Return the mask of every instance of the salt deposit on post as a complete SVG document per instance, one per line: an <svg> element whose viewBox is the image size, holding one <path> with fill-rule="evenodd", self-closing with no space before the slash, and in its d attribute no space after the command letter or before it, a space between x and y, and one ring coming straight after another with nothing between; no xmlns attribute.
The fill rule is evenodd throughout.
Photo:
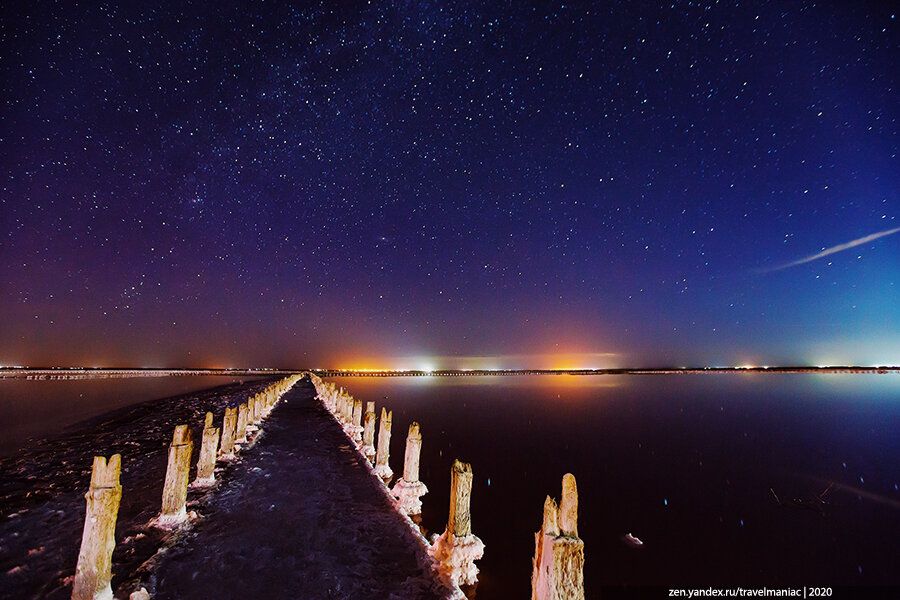
<svg viewBox="0 0 900 600"><path fill-rule="evenodd" d="M352 425L353 399L349 394L342 396L342 401L341 420L345 427L345 432L348 427Z"/></svg>
<svg viewBox="0 0 900 600"><path fill-rule="evenodd" d="M191 438L191 431L187 425L178 425L175 429L172 442L169 449L168 463L162 498L162 511L155 524L160 527L171 527L184 521L188 517L185 509L189 475L190 461L193 445Z"/></svg>
<svg viewBox="0 0 900 600"><path fill-rule="evenodd" d="M227 408L223 419L223 423L219 456L221 460L230 460L234 458L234 450L235 434L237 422L237 408Z"/></svg>
<svg viewBox="0 0 900 600"><path fill-rule="evenodd" d="M376 416L375 411L375 402L367 402L367 406L364 421L363 445L361 450L370 463L374 461L375 457L374 438Z"/></svg>
<svg viewBox="0 0 900 600"><path fill-rule="evenodd" d="M583 578L584 556L584 542L577 537L577 515L578 505L576 481L572 474L565 474L562 481L562 496L559 508L550 496L545 499L543 522L541 530L535 534L535 554L533 560L532 587L532 600L584 600Z"/></svg>
<svg viewBox="0 0 900 600"><path fill-rule="evenodd" d="M105 457L99 456L94 457L89 491L85 495L87 506L82 541L75 573L71 600L112 600L113 596L111 586L111 559L115 544L115 527L122 491L119 481L121 466L121 455L115 454L107 461Z"/></svg>
<svg viewBox="0 0 900 600"><path fill-rule="evenodd" d="M362 438L363 428L361 424L362 418L362 402L359 400L353 400L351 423L349 427L349 433L351 440L355 442L358 448L360 448L362 444Z"/></svg>
<svg viewBox="0 0 900 600"><path fill-rule="evenodd" d="M257 430L256 425L258 422L258 403L256 397L249 397L247 404L248 409L247 412L248 413L247 420L248 420L247 427L248 432L254 432Z"/></svg>
<svg viewBox="0 0 900 600"><path fill-rule="evenodd" d="M483 557L484 545L482 541L471 533L470 501L473 476L471 465L454 460L451 471L450 510L447 528L443 534L436 539L429 551L452 581L458 585L474 585L477 581L478 569L473 562Z"/></svg>
<svg viewBox="0 0 900 600"><path fill-rule="evenodd" d="M386 482L390 480L393 475L393 472L389 465L389 452L391 432L392 412L388 412L383 406L381 415L378 439L378 446L375 470L376 475Z"/></svg>
<svg viewBox="0 0 900 600"><path fill-rule="evenodd" d="M428 492L427 487L419 479L419 464L422 439L418 422L413 422L409 428L406 445L403 477L396 482L392 490L392 495L398 500L397 505L398 510L408 515L414 515L421 514L422 506L421 497Z"/></svg>
<svg viewBox="0 0 900 600"><path fill-rule="evenodd" d="M213 427L213 413L207 411L202 437L200 454L197 466L197 476L193 485L199 487L212 485L215 481L214 470L220 429Z"/></svg>
<svg viewBox="0 0 900 600"><path fill-rule="evenodd" d="M248 423L248 408L246 403L242 403L238 408L236 431L236 443L246 443L247 439L246 434Z"/></svg>

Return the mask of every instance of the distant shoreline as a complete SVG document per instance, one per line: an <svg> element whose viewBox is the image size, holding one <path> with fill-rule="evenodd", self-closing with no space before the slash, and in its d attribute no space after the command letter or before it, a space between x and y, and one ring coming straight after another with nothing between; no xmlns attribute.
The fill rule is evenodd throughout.
<svg viewBox="0 0 900 600"><path fill-rule="evenodd" d="M214 376L278 376L306 371L314 373L321 377L447 377L539 375L618 375L740 373L813 373L836 374L900 374L900 366L794 366L772 367L741 366L737 367L668 367L600 369L529 369L469 370L452 369L427 371L423 370L361 370L339 369L277 369L273 368L239 369L172 369L150 368L132 369L65 367L34 368L28 367L0 367L0 379L22 379L45 380L143 377Z"/></svg>

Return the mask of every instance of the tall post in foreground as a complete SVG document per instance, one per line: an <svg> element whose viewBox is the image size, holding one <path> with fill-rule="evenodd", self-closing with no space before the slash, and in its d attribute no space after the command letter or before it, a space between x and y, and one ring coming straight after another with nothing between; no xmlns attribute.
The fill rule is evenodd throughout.
<svg viewBox="0 0 900 600"><path fill-rule="evenodd" d="M162 498L162 511L155 523L160 527L170 527L178 524L187 519L186 506L187 487L189 478L190 459L193 447L190 428L186 425L178 425L175 430L169 450L167 469Z"/></svg>
<svg viewBox="0 0 900 600"><path fill-rule="evenodd" d="M376 416L375 411L375 403L370 401L367 405L364 421L363 443L362 450L363 453L370 463L374 461L375 457L374 437Z"/></svg>
<svg viewBox="0 0 900 600"><path fill-rule="evenodd" d="M414 515L421 514L422 506L421 497L428 492L427 487L419 479L419 466L422 438L418 422L413 422L409 428L406 445L403 477L396 482L392 490L392 495L398 500L396 508L408 515Z"/></svg>
<svg viewBox="0 0 900 600"><path fill-rule="evenodd" d="M484 543L471 532L470 502L473 474L470 464L454 460L451 470L450 510L447 527L444 533L436 539L429 552L441 565L441 569L458 585L474 585L477 581L478 570L473 561L482 558L484 551Z"/></svg>
<svg viewBox="0 0 900 600"><path fill-rule="evenodd" d="M383 406L381 415L378 439L378 446L375 470L376 475L388 482L394 474L389 465L389 452L391 432L392 412L388 412Z"/></svg>
<svg viewBox="0 0 900 600"><path fill-rule="evenodd" d="M213 412L206 412L205 421L202 437L200 453L197 466L197 476L193 485L199 487L203 487L211 485L215 482L214 470L218 445L219 435L219 429L213 426Z"/></svg>
<svg viewBox="0 0 900 600"><path fill-rule="evenodd" d="M90 486L89 490L85 495L87 506L82 541L77 563L71 599L76 600L112 599L111 578L111 559L115 544L115 527L122 491L119 479L121 467L121 455L115 454L107 461L105 457L100 456L94 457Z"/></svg>
<svg viewBox="0 0 900 600"><path fill-rule="evenodd" d="M235 434L237 422L237 408L227 408L223 419L223 423L219 455L221 460L230 460L234 458L234 450Z"/></svg>
<svg viewBox="0 0 900 600"><path fill-rule="evenodd" d="M583 578L584 558L584 543L577 535L577 517L578 503L576 482L573 474L565 474L562 481L562 497L559 505L549 496L545 499L543 522L541 531L535 534L535 554L533 560L532 587L532 600L584 600Z"/></svg>

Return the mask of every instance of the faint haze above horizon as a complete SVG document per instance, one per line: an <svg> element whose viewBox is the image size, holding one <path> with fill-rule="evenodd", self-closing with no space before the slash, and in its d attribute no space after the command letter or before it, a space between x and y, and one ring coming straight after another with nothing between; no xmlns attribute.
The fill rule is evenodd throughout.
<svg viewBox="0 0 900 600"><path fill-rule="evenodd" d="M757 3L637 3L621 1L531 5L479 2L372 4L329 2L271 6L109 3L94 6L64 1L17 4L0 21L3 117L0 123L0 364L116 366L311 366L367 368L601 368L658 366L900 364L900 103L900 38L895 11L885 4L788 1Z"/></svg>

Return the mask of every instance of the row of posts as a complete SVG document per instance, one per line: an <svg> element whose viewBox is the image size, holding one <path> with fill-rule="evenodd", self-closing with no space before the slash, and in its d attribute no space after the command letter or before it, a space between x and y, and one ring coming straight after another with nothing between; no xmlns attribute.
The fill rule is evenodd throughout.
<svg viewBox="0 0 900 600"><path fill-rule="evenodd" d="M578 497L575 477L571 473L563 476L561 503L548 496L545 501L542 528L535 535L535 552L532 564L532 600L583 600L584 542L578 537L577 526ZM470 507L473 473L470 464L454 460L451 470L450 503L448 523L444 532L432 542L428 550L449 578L457 585L474 585L477 581L478 570L474 563L483 556L484 543L472 533ZM374 472L387 486L393 475L389 460L392 413L382 407L376 452L375 441L375 402L367 402L364 415L361 402L343 390L311 373L310 378L323 405L328 409L363 456L374 465ZM421 498L428 490L419 479L419 464L422 441L419 423L414 422L410 425L406 441L403 475L390 490L399 512L411 516L420 515L422 508Z"/></svg>
<svg viewBox="0 0 900 600"><path fill-rule="evenodd" d="M374 462L374 471L387 485L393 477L389 462L392 413L382 407L377 450L375 446L375 402L367 402L364 416L361 401L315 375L307 373L288 377L271 385L239 406L226 409L221 429L213 426L213 413L206 413L194 487L205 487L215 483L214 469L216 462L233 460L242 447L252 441L261 423L284 393L303 377L309 375L320 399L369 462ZM583 599L584 545L577 532L577 486L573 475L567 473L563 478L561 502L557 504L549 495L545 501L542 528L536 533L532 575L532 600ZM122 490L120 483L121 455L115 454L108 460L100 456L94 458L82 541L73 587L72 600L111 600L111 559L115 544L115 527ZM475 585L478 571L474 563L483 556L484 544L471 530L470 501L473 477L471 465L455 459L451 468L450 507L447 528L427 549L455 585ZM179 424L174 430L163 489L161 514L153 521L157 527L175 528L188 519L186 504L190 465L193 446L190 427ZM398 510L407 515L420 515L422 508L421 498L429 490L419 479L419 466L422 438L418 423L413 422L409 428L406 444L403 475L390 490ZM143 590L131 597L148 597Z"/></svg>
<svg viewBox="0 0 900 600"><path fill-rule="evenodd" d="M121 456L116 454L108 459L102 456L94 457L89 491L85 494L87 506L82 542L77 563L72 595L72 600L111 600L113 596L111 586L111 561L115 543L115 526L122 493L120 482ZM225 462L233 460L242 447L251 443L261 423L285 392L305 375L300 374L287 377L269 386L237 407L227 408L220 428L213 426L213 413L206 413L195 479L191 486L201 488L215 484L214 472L217 461ZM188 519L186 504L193 444L189 425L183 424L176 426L169 449L167 469L163 486L161 512L152 523L161 528L175 528ZM147 598L146 590L132 594L132 598Z"/></svg>

